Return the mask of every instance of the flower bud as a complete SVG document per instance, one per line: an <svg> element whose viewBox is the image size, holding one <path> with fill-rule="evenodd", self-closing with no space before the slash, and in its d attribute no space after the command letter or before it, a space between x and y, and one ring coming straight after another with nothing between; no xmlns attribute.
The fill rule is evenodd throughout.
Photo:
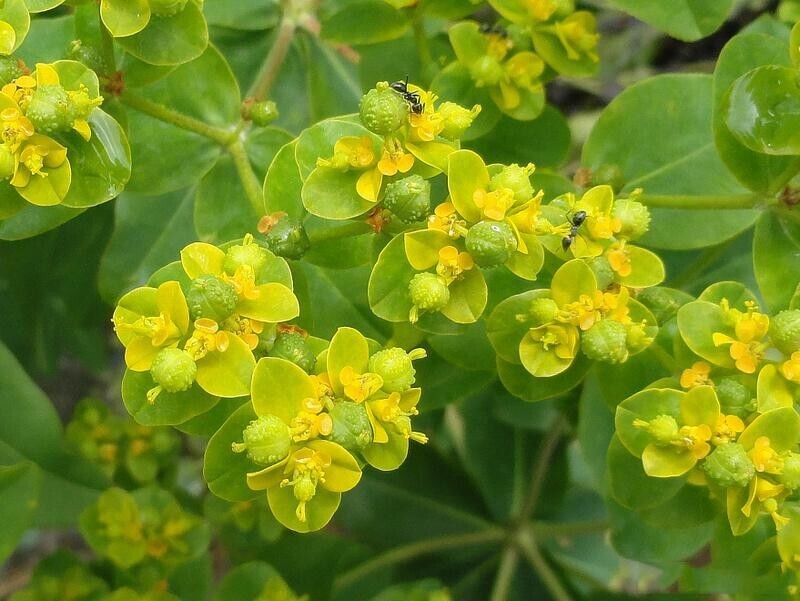
<svg viewBox="0 0 800 601"><path fill-rule="evenodd" d="M702 467L711 481L725 488L733 486L742 487L746 486L755 475L755 468L742 444L731 442L717 447L703 462Z"/></svg>
<svg viewBox="0 0 800 601"><path fill-rule="evenodd" d="M188 390L195 380L197 369L196 363L186 351L176 348L165 348L158 352L153 360L150 371L153 380L165 391L174 393Z"/></svg>
<svg viewBox="0 0 800 601"><path fill-rule="evenodd" d="M381 350L371 356L369 362L369 371L378 375L383 379L383 390L390 392L404 392L413 386L416 373L412 363L414 359L423 358L427 355L423 349L414 349L409 353L398 347Z"/></svg>
<svg viewBox="0 0 800 601"><path fill-rule="evenodd" d="M309 347L304 336L298 332L286 331L278 334L270 352L270 356L282 358L292 362L308 373L313 373L316 362L316 356Z"/></svg>
<svg viewBox="0 0 800 601"><path fill-rule="evenodd" d="M529 163L526 167L522 167L517 164L513 164L506 166L498 173L491 178L489 186L490 190L497 190L503 188L507 188L513 191L515 205L521 204L533 198L534 194L534 190L530 180L530 175L535 171L535 166Z"/></svg>
<svg viewBox="0 0 800 601"><path fill-rule="evenodd" d="M596 323L581 335L581 347L585 355L590 359L615 364L624 362L627 358L629 353L627 345L627 328L617 320L605 319Z"/></svg>
<svg viewBox="0 0 800 601"><path fill-rule="evenodd" d="M614 192L617 193L624 187L625 181L621 168L617 165L613 164L602 164L591 173L591 182L592 186L607 185L611 186Z"/></svg>
<svg viewBox="0 0 800 601"><path fill-rule="evenodd" d="M537 327L548 324L554 321L559 311L557 303L552 298L537 298L532 301L530 307L530 316L532 323L532 327Z"/></svg>
<svg viewBox="0 0 800 601"><path fill-rule="evenodd" d="M640 290L636 298L645 305L653 314L659 324L663 324L674 316L682 305L676 298L661 287L653 287Z"/></svg>
<svg viewBox="0 0 800 601"><path fill-rule="evenodd" d="M793 491L800 488L800 454L792 452L790 452L783 457L783 467L782 472L780 475L780 481L786 488Z"/></svg>
<svg viewBox="0 0 800 601"><path fill-rule="evenodd" d="M36 88L30 99L26 114L37 132L48 134L69 131L72 127L74 119L69 94L63 86L57 85L41 85Z"/></svg>
<svg viewBox="0 0 800 601"><path fill-rule="evenodd" d="M234 275L239 267L246 266L252 268L253 272L257 275L266 262L268 257L267 252L255 242L245 240L243 244L233 245L227 249L225 258L223 264L224 271L230 275Z"/></svg>
<svg viewBox="0 0 800 601"><path fill-rule="evenodd" d="M599 290L605 290L615 282L615 273L611 266L607 257L600 255L589 260L589 266L592 270L595 276Z"/></svg>
<svg viewBox="0 0 800 601"><path fill-rule="evenodd" d="M481 111L481 105L474 105L471 110L452 102L447 101L442 103L437 110L437 114L441 117L443 126L441 134L442 136L452 140L456 140L460 139Z"/></svg>
<svg viewBox="0 0 800 601"><path fill-rule="evenodd" d="M476 83L477 87L494 86L498 84L505 74L502 66L498 60L491 56L485 55L473 63L469 66L471 77Z"/></svg>
<svg viewBox="0 0 800 601"><path fill-rule="evenodd" d="M721 411L725 414L732 414L744 419L750 415L756 408L756 403L751 391L734 377L722 377L716 383L715 390L720 403Z"/></svg>
<svg viewBox="0 0 800 601"><path fill-rule="evenodd" d="M347 401L343 401L335 404L329 412L333 423L332 431L326 438L340 445L350 451L356 451L365 448L372 440L372 431L368 415L364 404Z"/></svg>
<svg viewBox="0 0 800 601"><path fill-rule="evenodd" d="M232 452L239 453L246 451L249 459L260 465L267 466L275 464L288 456L292 441L291 433L288 425L279 418L273 415L266 415L250 422L243 432L243 443L232 443Z"/></svg>
<svg viewBox="0 0 800 601"><path fill-rule="evenodd" d="M204 274L193 280L186 296L187 303L193 320L207 318L219 323L231 316L234 312L238 299L235 287L230 283L225 281L214 275Z"/></svg>
<svg viewBox="0 0 800 601"><path fill-rule="evenodd" d="M419 175L412 175L386 185L386 192L383 202L383 206L404 223L409 224L425 220L430 212L430 196L431 188L430 183Z"/></svg>
<svg viewBox="0 0 800 601"><path fill-rule="evenodd" d="M310 242L304 227L298 220L292 218L287 215L283 215L262 232L265 236L266 243L272 252L278 256L290 259L300 259L310 247Z"/></svg>
<svg viewBox="0 0 800 601"><path fill-rule="evenodd" d="M517 248L518 242L513 229L507 222L487 221L481 221L470 227L465 240L467 250L478 265L485 268L493 267L505 263Z"/></svg>
<svg viewBox="0 0 800 601"><path fill-rule="evenodd" d="M277 105L274 101L255 101L251 99L243 102L242 107L242 116L245 120L250 121L257 126L264 127L276 120L279 116Z"/></svg>
<svg viewBox="0 0 800 601"><path fill-rule="evenodd" d="M166 17L173 16L184 10L188 0L149 0L150 8L153 14L162 17Z"/></svg>
<svg viewBox="0 0 800 601"><path fill-rule="evenodd" d="M614 204L612 214L616 218L620 220L621 225L621 229L618 236L632 240L642 237L648 231L651 218L649 210L646 206L636 200L628 199L617 199Z"/></svg>
<svg viewBox="0 0 800 601"><path fill-rule="evenodd" d="M647 423L646 430L652 437L656 443L662 444L668 444L678 436L679 432L679 428L676 419L669 415L658 415Z"/></svg>
<svg viewBox="0 0 800 601"><path fill-rule="evenodd" d="M24 66L20 59L18 59L12 56L2 56L0 59L0 87L4 86L26 73Z"/></svg>
<svg viewBox="0 0 800 601"><path fill-rule="evenodd" d="M409 292L413 305L424 311L437 311L446 306L450 298L450 292L445 280L436 274L428 272L422 272L415 275L409 283Z"/></svg>
<svg viewBox="0 0 800 601"><path fill-rule="evenodd" d="M387 82L379 82L376 87L370 90L360 99L360 118L366 128L379 135L388 135L394 133L405 123L409 113L409 105L399 93L391 88Z"/></svg>
<svg viewBox="0 0 800 601"><path fill-rule="evenodd" d="M800 350L800 310L784 310L771 318L769 331L774 345L784 353L788 355Z"/></svg>

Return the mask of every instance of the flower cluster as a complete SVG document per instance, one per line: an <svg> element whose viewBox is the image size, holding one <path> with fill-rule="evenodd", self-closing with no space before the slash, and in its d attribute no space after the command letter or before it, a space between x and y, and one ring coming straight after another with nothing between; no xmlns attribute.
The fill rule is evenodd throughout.
<svg viewBox="0 0 800 601"><path fill-rule="evenodd" d="M0 178L7 180L20 196L34 205L47 206L60 204L69 192L72 176L72 172L66 145L52 136L63 137L73 129L83 140L88 141L93 134L87 118L102 102L96 76L77 63L70 61L60 61L51 65L39 63L31 74L20 65L0 90ZM75 77L76 66L84 75Z"/></svg>
<svg viewBox="0 0 800 601"><path fill-rule="evenodd" d="M427 436L412 429L411 418L416 415L421 390L413 387L415 371L411 361L426 356L419 348L409 352L397 347L384 349L351 328L341 328L307 365L298 355L284 356L274 352L258 361L253 375L251 401L233 414L212 440L206 452L205 475L214 493L231 501L238 501L243 481L251 491L265 491L269 507L279 522L291 529L302 532L318 530L327 524L339 506L341 495L355 487L361 478L361 468L365 463L381 470L395 470L406 460L410 441L427 443ZM242 479L235 485L223 482L235 458L242 471L229 476Z"/></svg>
<svg viewBox="0 0 800 601"><path fill-rule="evenodd" d="M264 355L276 337L277 324L296 318L300 312L298 302L292 291L292 279L286 263L258 244L249 234L240 242L220 247L205 243L193 243L182 249L180 262L172 264L157 274L151 285L134 289L121 298L113 316L114 329L125 348L125 360L129 371L143 377L137 390L146 385L146 399L151 405L160 402L186 404L202 394L228 398L247 395L256 358ZM129 406L134 400L123 397Z"/></svg>

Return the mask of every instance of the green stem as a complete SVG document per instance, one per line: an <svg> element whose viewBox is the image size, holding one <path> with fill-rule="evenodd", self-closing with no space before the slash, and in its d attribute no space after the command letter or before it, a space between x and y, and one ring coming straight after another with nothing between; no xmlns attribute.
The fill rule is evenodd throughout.
<svg viewBox="0 0 800 601"><path fill-rule="evenodd" d="M570 595L561 583L559 578L547 562L542 554L531 529L527 529L521 533L518 539L519 548L525 558L531 566L550 593L551 597L556 601L573 601Z"/></svg>
<svg viewBox="0 0 800 601"><path fill-rule="evenodd" d="M760 194L710 195L660 195L640 194L636 199L651 208L686 209L702 210L713 209L762 209L777 202L777 200Z"/></svg>
<svg viewBox="0 0 800 601"><path fill-rule="evenodd" d="M262 216L265 212L265 207L262 187L252 168L244 145L239 139L237 141L229 145L228 149L233 161L246 195L250 203L257 215Z"/></svg>
<svg viewBox="0 0 800 601"><path fill-rule="evenodd" d="M507 601L513 582L514 577L519 560L519 553L518 549L512 546L505 549L501 557L500 563L491 594L490 601Z"/></svg>
<svg viewBox="0 0 800 601"><path fill-rule="evenodd" d="M233 132L217 127L178 112L164 105L146 99L133 92L126 90L120 94L119 98L122 103L140 112L188 131L193 132L208 138L224 146L231 144L235 138Z"/></svg>
<svg viewBox="0 0 800 601"><path fill-rule="evenodd" d="M425 540L398 547L379 555L340 575L335 581L335 588L342 588L353 584L374 571L411 560L420 556L455 548L460 548L465 546L498 543L502 542L507 535L503 530L496 528L491 528L483 531L460 534Z"/></svg>
<svg viewBox="0 0 800 601"><path fill-rule="evenodd" d="M562 415L557 420L542 443L532 474L529 489L518 515L518 524L527 523L535 511L540 497L546 475L552 459L566 426L566 419Z"/></svg>
<svg viewBox="0 0 800 601"><path fill-rule="evenodd" d="M657 342L653 342L647 349L670 374L674 374L678 373L678 365L674 357L671 355L662 347Z"/></svg>
<svg viewBox="0 0 800 601"><path fill-rule="evenodd" d="M279 25L276 37L263 63L260 71L249 92L248 96L256 100L263 100L267 98L284 62L287 55L296 30L295 18L285 13Z"/></svg>
<svg viewBox="0 0 800 601"><path fill-rule="evenodd" d="M602 532L609 528L609 523L605 520L588 520L583 521L560 523L536 522L532 522L530 526L537 538L571 537Z"/></svg>
<svg viewBox="0 0 800 601"><path fill-rule="evenodd" d="M308 233L310 243L312 245L333 240L366 234L372 231L369 225L362 221L356 221L337 226L321 228Z"/></svg>

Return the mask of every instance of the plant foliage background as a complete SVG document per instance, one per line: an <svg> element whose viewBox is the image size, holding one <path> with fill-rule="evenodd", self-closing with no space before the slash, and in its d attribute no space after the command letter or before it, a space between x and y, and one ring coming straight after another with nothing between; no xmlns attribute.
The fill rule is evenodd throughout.
<svg viewBox="0 0 800 601"><path fill-rule="evenodd" d="M800 415L800 270L799 3L725 0L283 0L0 0L0 560L0 597L16 601L518 600L529 599L796 599L800 561Z"/></svg>

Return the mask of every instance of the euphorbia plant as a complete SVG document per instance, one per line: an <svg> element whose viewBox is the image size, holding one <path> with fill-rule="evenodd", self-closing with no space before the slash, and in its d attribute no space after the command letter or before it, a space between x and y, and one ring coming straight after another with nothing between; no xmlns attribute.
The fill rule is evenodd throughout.
<svg viewBox="0 0 800 601"><path fill-rule="evenodd" d="M0 3L0 506L1 597L17 601L440 601L626 599L627 591L747 599L797 599L800 549L800 285L800 175L797 1L782 1L775 14L737 9L730 0L665 5L657 0L574 2L570 0L359 0L354 2L183 0L6 0ZM685 47L703 53L736 30L719 54L676 68L662 53L713 34L727 20L713 44ZM668 62L675 73L644 77Z"/></svg>

